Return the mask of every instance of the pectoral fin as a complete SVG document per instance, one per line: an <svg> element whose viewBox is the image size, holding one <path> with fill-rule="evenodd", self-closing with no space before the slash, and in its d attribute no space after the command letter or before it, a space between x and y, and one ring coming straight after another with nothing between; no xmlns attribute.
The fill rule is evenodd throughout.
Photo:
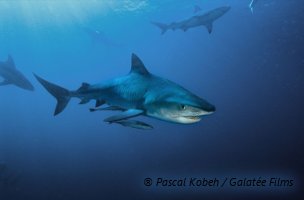
<svg viewBox="0 0 304 200"><path fill-rule="evenodd" d="M213 24L211 23L207 24L206 23L206 27L207 29L209 34L211 34L213 29Z"/></svg>
<svg viewBox="0 0 304 200"><path fill-rule="evenodd" d="M122 120L120 121L116 121L113 123L117 123L122 125L122 126L134 128L138 129L147 130L152 130L153 128L154 127L150 125L140 121L134 120Z"/></svg>
<svg viewBox="0 0 304 200"><path fill-rule="evenodd" d="M131 109L127 110L123 112L118 115L115 115L107 118L103 121L111 123L127 119L141 115L144 111L142 110L134 109Z"/></svg>
<svg viewBox="0 0 304 200"><path fill-rule="evenodd" d="M91 113L92 112L99 111L105 111L109 110L114 111L123 111L127 110L118 106L108 106L110 107L98 108L90 108Z"/></svg>

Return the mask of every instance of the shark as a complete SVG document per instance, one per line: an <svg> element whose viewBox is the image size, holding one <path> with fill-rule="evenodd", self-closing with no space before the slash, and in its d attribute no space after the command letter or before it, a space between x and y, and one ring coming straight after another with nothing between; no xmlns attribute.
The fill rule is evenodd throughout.
<svg viewBox="0 0 304 200"><path fill-rule="evenodd" d="M119 111L120 113L104 119L104 121L110 124L114 123L133 128L148 130L154 129L152 125L136 120L132 119L139 116L145 116L169 122L184 124L191 124L200 121L204 115L208 115L215 112L215 106L204 100L183 87L169 80L155 75L149 72L139 57L133 53L131 57L131 70L127 75L115 78L95 84L91 85L87 83L83 83L77 90L69 90L48 81L35 74L34 75L36 78L48 92L56 98L57 102L54 114L57 115L64 110L71 98L75 97L80 99L80 104L85 104L92 100L96 101L95 108L89 109L92 111L105 111L103 110ZM107 107L102 106L106 103Z"/></svg>
<svg viewBox="0 0 304 200"><path fill-rule="evenodd" d="M259 0L251 0L250 5L249 3L249 7L252 13L253 13L254 8L256 5L258 1Z"/></svg>
<svg viewBox="0 0 304 200"><path fill-rule="evenodd" d="M16 68L13 58L9 55L8 56L7 61L3 62L0 62L0 77L2 77L2 82L0 82L0 86L13 85L26 90L33 91L34 89L34 88L30 81Z"/></svg>
<svg viewBox="0 0 304 200"><path fill-rule="evenodd" d="M197 15L185 20L178 22L174 22L170 24L165 24L157 22L150 22L154 25L160 28L161 30L161 34L164 34L167 30L171 29L173 30L180 29L186 32L188 29L200 26L205 26L207 29L209 34L211 34L213 30L213 22L222 16L230 10L230 6L223 6L225 7L220 7L210 11L201 15Z"/></svg>

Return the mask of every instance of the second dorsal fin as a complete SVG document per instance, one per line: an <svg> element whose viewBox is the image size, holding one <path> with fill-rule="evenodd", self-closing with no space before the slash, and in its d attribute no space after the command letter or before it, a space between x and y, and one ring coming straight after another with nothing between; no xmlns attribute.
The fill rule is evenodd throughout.
<svg viewBox="0 0 304 200"><path fill-rule="evenodd" d="M13 58L12 59L11 55L8 55L8 57L6 63L9 68L14 68L15 69L16 68L15 65Z"/></svg>

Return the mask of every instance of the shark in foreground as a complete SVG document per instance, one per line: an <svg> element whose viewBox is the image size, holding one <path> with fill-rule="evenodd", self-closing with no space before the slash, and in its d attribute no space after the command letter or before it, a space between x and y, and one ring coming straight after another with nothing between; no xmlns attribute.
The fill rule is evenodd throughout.
<svg viewBox="0 0 304 200"><path fill-rule="evenodd" d="M10 85L11 84L21 88L27 90L33 91L34 89L33 85L30 82L21 72L16 69L14 62L11 56L9 54L7 61L5 62L0 62L0 77L4 78L2 82L0 82L0 86Z"/></svg>
<svg viewBox="0 0 304 200"><path fill-rule="evenodd" d="M107 118L103 121L110 123L115 123L129 127L148 130L153 128L152 126L140 121L129 119L142 115L170 122L185 124L189 124L197 122L201 120L202 116L211 114L215 111L215 107L203 99L193 94L181 86L173 82L150 73L146 68L141 60L134 54L132 54L131 71L125 76L116 78L97 84L91 85L87 83L82 83L82 85L78 90L70 91L47 81L36 75L37 80L44 86L46 90L54 96L57 100L57 104L54 115L61 113L65 108L72 97L76 97L81 99L80 105L96 99L96 107L91 109L91 111L106 110L121 111L121 113ZM106 103L109 107L98 107Z"/></svg>
<svg viewBox="0 0 304 200"><path fill-rule="evenodd" d="M170 24L166 24L155 22L150 22L155 25L161 29L161 34L164 34L167 30L171 29L173 30L180 29L184 31L187 31L188 29L200 26L205 26L210 34L212 32L213 28L213 22L222 16L231 9L229 8L231 7L226 6L224 7L217 8L206 13L201 15L197 15L190 18L186 20L179 22L174 22Z"/></svg>

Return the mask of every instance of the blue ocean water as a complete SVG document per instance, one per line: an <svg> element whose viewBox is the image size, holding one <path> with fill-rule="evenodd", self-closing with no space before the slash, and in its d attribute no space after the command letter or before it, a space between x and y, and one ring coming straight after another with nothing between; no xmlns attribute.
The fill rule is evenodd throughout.
<svg viewBox="0 0 304 200"><path fill-rule="evenodd" d="M62 200L79 199L93 200L108 199L216 199L259 198L296 198L303 194L304 138L303 134L304 66L303 3L299 0L258 0L253 13L248 9L249 0L172 0L75 1L69 0L57 1L1 0L0 5L0 61L5 61L9 53L13 57L17 68L25 74L35 87L35 91L31 92L12 86L0 86L0 166L6 166L0 173L0 199ZM95 83L127 74L130 69L132 53L137 53L151 73L170 79L209 101L217 107L217 111L196 124L186 125L173 124L145 117L139 118L155 127L149 132L102 122L104 118L111 116L113 112L88 112L95 102L78 106L78 99L73 99L63 113L54 118L55 99L32 77L32 72L69 89L77 89L82 82ZM280 176L295 179L295 187L289 188L251 189L194 189L166 188L161 190L143 185L145 177L160 177L209 176L221 178L228 176ZM159 29L149 22L154 21L165 23L183 20L193 16L194 5L200 5L202 13L221 6L231 6L231 10L214 23L213 31L210 35L204 27L196 27L185 32L169 30L162 36ZM87 30L100 31L104 37L101 41L92 39Z"/></svg>

